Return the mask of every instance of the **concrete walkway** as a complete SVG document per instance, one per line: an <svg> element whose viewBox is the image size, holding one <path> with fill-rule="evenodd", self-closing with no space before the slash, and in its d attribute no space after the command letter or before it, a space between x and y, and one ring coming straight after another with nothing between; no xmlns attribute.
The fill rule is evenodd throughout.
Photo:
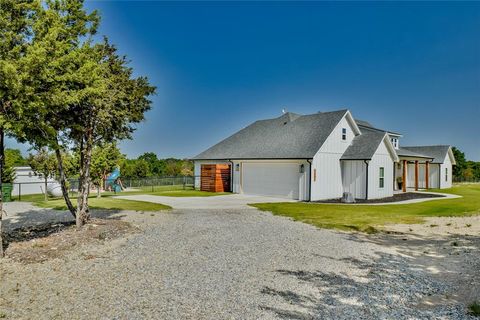
<svg viewBox="0 0 480 320"><path fill-rule="evenodd" d="M238 194L233 194L229 195L225 195L205 197L175 197L165 196L143 195L120 196L114 197L121 199L141 201L165 204L177 209L240 209L249 208L248 204L253 203L280 202L296 202L295 200L280 198L261 196Z"/></svg>

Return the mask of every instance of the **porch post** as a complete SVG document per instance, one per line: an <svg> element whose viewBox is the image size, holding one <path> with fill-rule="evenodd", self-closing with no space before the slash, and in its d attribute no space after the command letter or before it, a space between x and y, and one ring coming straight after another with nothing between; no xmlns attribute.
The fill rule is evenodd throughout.
<svg viewBox="0 0 480 320"><path fill-rule="evenodd" d="M418 191L418 185L419 169L419 164L418 160L415 160L415 191Z"/></svg>
<svg viewBox="0 0 480 320"><path fill-rule="evenodd" d="M407 160L403 160L403 178L402 191L405 192L406 192L407 178Z"/></svg>
<svg viewBox="0 0 480 320"><path fill-rule="evenodd" d="M425 188L428 189L429 189L429 161L426 161L425 166Z"/></svg>

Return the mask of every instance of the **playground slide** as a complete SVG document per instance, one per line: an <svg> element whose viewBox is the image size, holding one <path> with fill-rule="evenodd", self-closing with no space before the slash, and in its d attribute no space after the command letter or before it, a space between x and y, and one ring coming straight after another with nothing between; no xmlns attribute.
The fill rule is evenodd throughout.
<svg viewBox="0 0 480 320"><path fill-rule="evenodd" d="M120 170L119 168L115 168L113 172L107 177L106 182L106 188L111 187L111 188L114 192L118 192L122 191L122 186L118 183L118 179L120 176Z"/></svg>

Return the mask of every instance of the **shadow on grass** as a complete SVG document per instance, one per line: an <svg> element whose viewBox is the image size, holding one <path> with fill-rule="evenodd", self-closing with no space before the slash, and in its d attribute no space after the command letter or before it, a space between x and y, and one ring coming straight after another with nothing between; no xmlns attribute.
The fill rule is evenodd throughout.
<svg viewBox="0 0 480 320"><path fill-rule="evenodd" d="M271 312L283 319L432 319L444 318L469 319L467 305L478 298L480 284L477 273L480 267L478 256L480 252L480 238L463 238L451 237L432 243L431 239L418 238L414 240L391 239L385 235L371 237L354 235L348 237L362 242L367 241L381 245L399 247L399 254L376 252L376 259L337 258L321 255L315 257L330 260L332 265L347 263L358 276L352 276L339 272L325 272L321 270L299 270L279 269L274 272L280 277L284 277L284 283L297 283L293 288L264 287L260 292L275 299L281 304L269 305L262 305L261 309ZM459 247L452 245L455 241L460 241Z"/></svg>

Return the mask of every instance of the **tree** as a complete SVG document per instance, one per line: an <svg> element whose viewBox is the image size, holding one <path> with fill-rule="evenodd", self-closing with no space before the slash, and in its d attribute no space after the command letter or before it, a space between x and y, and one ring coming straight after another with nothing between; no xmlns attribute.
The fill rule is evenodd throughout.
<svg viewBox="0 0 480 320"><path fill-rule="evenodd" d="M90 86L81 81L81 77L85 72L85 68L81 69L83 44L95 33L99 18L97 12L87 13L83 8L83 1L77 0L48 0L43 2L35 1L35 7L29 37L29 41L24 54L18 60L19 68L25 75L22 79L22 87L26 91L21 100L21 112L12 112L10 117L15 124L16 131L14 137L21 142L28 142L36 149L48 148L54 150L57 160L60 181L64 198L70 212L75 216L76 210L69 198L64 165L62 156L72 144L65 136L66 125L65 121L69 121L69 105L76 103L90 91Z"/></svg>
<svg viewBox="0 0 480 320"><path fill-rule="evenodd" d="M452 150L455 158L456 164L453 168L453 176L455 180L462 179L464 174L464 172L467 167L467 165L465 155L462 151L455 147L453 147Z"/></svg>
<svg viewBox="0 0 480 320"><path fill-rule="evenodd" d="M5 149L5 162L7 165L14 166L23 166L28 165L28 161L24 158L19 149L7 149L9 148Z"/></svg>
<svg viewBox="0 0 480 320"><path fill-rule="evenodd" d="M17 127L13 126L9 115L18 112L22 105L18 100L23 99L25 90L22 81L25 77L20 67L19 61L25 53L31 33L32 17L35 8L40 3L29 0L0 0L0 107L0 191L2 183L1 179L7 170L3 168L5 163L4 138L6 132L11 133L16 131ZM0 192L0 257L3 257L2 228L3 202L1 196L2 192Z"/></svg>
<svg viewBox="0 0 480 320"><path fill-rule="evenodd" d="M108 174L118 167L123 157L115 142L112 143L107 143L103 145L99 145L95 146L92 152L91 173L92 181L97 187L97 197L101 197L100 189L105 187L105 180Z"/></svg>
<svg viewBox="0 0 480 320"><path fill-rule="evenodd" d="M54 177L57 171L57 162L55 154L51 153L45 148L40 150L35 154L30 154L28 160L30 166L35 173L42 176L44 179L44 200L48 202L48 196L47 192L48 180L49 178Z"/></svg>

